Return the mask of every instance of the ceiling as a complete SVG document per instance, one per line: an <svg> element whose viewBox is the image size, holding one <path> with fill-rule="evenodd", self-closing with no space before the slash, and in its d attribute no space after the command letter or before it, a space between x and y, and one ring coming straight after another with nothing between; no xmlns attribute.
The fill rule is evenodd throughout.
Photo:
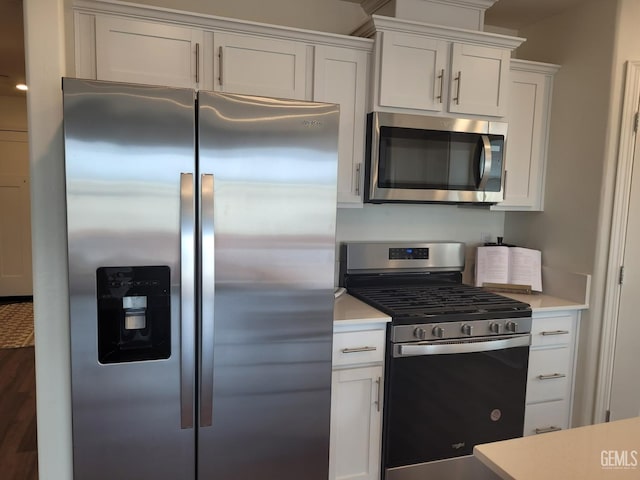
<svg viewBox="0 0 640 480"><path fill-rule="evenodd" d="M0 95L25 95L14 88L16 84L25 82L24 61L24 40L22 14L22 0L0 0ZM486 12L485 21L489 25L516 30L563 12L577 5L591 0L499 0Z"/></svg>

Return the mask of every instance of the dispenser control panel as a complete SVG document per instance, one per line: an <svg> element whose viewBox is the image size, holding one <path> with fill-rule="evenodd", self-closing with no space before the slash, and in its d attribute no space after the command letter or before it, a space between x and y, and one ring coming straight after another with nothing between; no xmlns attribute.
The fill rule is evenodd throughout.
<svg viewBox="0 0 640 480"><path fill-rule="evenodd" d="M101 267L97 269L98 341L98 359L102 364L164 359L169 358L171 351L171 335L170 270L168 266L130 266L126 267Z"/></svg>

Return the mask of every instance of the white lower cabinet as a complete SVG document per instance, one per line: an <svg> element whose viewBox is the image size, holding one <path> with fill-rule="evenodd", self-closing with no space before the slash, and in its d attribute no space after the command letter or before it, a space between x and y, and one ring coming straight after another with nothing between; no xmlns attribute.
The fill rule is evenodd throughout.
<svg viewBox="0 0 640 480"><path fill-rule="evenodd" d="M532 342L529 359L524 432L525 436L569 428L571 424L576 347L579 313L575 310L552 312L534 312L532 320Z"/></svg>
<svg viewBox="0 0 640 480"><path fill-rule="evenodd" d="M329 480L380 480L380 458L382 423L383 381L383 367L385 334L384 330L377 329L334 333L334 354L332 378L330 459L329 466Z"/></svg>

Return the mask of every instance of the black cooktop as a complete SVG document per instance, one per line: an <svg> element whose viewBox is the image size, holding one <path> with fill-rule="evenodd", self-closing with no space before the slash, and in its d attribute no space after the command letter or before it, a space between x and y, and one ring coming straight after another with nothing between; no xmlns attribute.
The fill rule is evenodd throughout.
<svg viewBox="0 0 640 480"><path fill-rule="evenodd" d="M348 288L349 293L378 309L392 316L392 324L403 324L468 320L477 320L493 318L512 318L531 316L531 310L528 304L484 290L480 288L457 283L439 284L366 286Z"/></svg>

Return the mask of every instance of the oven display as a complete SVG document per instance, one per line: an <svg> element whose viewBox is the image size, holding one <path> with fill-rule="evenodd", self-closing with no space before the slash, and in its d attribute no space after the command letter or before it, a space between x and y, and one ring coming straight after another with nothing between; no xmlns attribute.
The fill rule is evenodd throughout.
<svg viewBox="0 0 640 480"><path fill-rule="evenodd" d="M389 248L389 260L408 259L417 259L424 260L429 259L429 248Z"/></svg>

